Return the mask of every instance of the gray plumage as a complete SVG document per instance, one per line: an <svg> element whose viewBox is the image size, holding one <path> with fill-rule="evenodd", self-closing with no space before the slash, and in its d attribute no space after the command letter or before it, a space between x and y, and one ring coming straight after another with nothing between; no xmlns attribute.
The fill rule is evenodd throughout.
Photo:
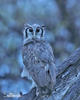
<svg viewBox="0 0 80 100"><path fill-rule="evenodd" d="M24 40L22 54L23 58L23 62L25 66L32 78L35 82L36 83L39 90L39 93L42 95L50 95L52 92L54 86L56 82L56 76L55 69L54 58L53 51L51 47L48 42L44 40L44 27L37 24L33 24L32 26L30 25L26 26L24 30ZM29 30L30 29L32 30Z"/></svg>

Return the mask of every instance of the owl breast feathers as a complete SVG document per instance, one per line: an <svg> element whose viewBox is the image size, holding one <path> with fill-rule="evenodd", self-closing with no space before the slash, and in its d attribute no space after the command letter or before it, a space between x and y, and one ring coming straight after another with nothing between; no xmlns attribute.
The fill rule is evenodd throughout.
<svg viewBox="0 0 80 100"><path fill-rule="evenodd" d="M54 86L56 82L56 75L55 70L54 57L53 52L51 47L48 43L48 42L41 40L32 39L32 40L28 42L24 45L23 46L23 55L22 53L23 58L23 62L26 68L33 79L42 93L45 94L50 94L50 93L53 89Z"/></svg>

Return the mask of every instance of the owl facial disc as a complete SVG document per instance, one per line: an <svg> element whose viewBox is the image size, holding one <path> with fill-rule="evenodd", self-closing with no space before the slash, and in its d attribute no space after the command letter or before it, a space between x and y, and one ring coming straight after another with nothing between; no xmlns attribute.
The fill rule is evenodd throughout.
<svg viewBox="0 0 80 100"><path fill-rule="evenodd" d="M40 26L39 24L35 24L31 25L27 24L28 25L25 25L23 33L24 35L24 41L30 41L28 40L38 39L39 40L44 39L45 30L44 29L45 26Z"/></svg>

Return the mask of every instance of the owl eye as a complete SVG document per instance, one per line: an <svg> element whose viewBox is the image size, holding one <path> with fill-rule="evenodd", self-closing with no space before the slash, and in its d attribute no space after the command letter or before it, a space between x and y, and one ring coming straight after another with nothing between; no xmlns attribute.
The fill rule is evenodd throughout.
<svg viewBox="0 0 80 100"><path fill-rule="evenodd" d="M29 32L33 32L33 29L31 28L30 27Z"/></svg>
<svg viewBox="0 0 80 100"><path fill-rule="evenodd" d="M27 28L25 29L26 37L28 37L28 33L31 32L32 35L33 29L31 28Z"/></svg>
<svg viewBox="0 0 80 100"><path fill-rule="evenodd" d="M36 30L37 33L41 31L40 30L38 27Z"/></svg>

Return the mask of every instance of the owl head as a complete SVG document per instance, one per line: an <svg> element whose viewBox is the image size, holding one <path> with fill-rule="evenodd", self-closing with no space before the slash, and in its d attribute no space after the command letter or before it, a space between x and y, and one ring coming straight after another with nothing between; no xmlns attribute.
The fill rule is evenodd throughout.
<svg viewBox="0 0 80 100"><path fill-rule="evenodd" d="M30 40L35 39L39 39L39 40L44 38L45 31L44 27L45 29L45 26L41 26L38 24L34 24L32 25L28 24L26 25L25 26L23 32L24 37L24 41L25 39L26 41L32 39Z"/></svg>

